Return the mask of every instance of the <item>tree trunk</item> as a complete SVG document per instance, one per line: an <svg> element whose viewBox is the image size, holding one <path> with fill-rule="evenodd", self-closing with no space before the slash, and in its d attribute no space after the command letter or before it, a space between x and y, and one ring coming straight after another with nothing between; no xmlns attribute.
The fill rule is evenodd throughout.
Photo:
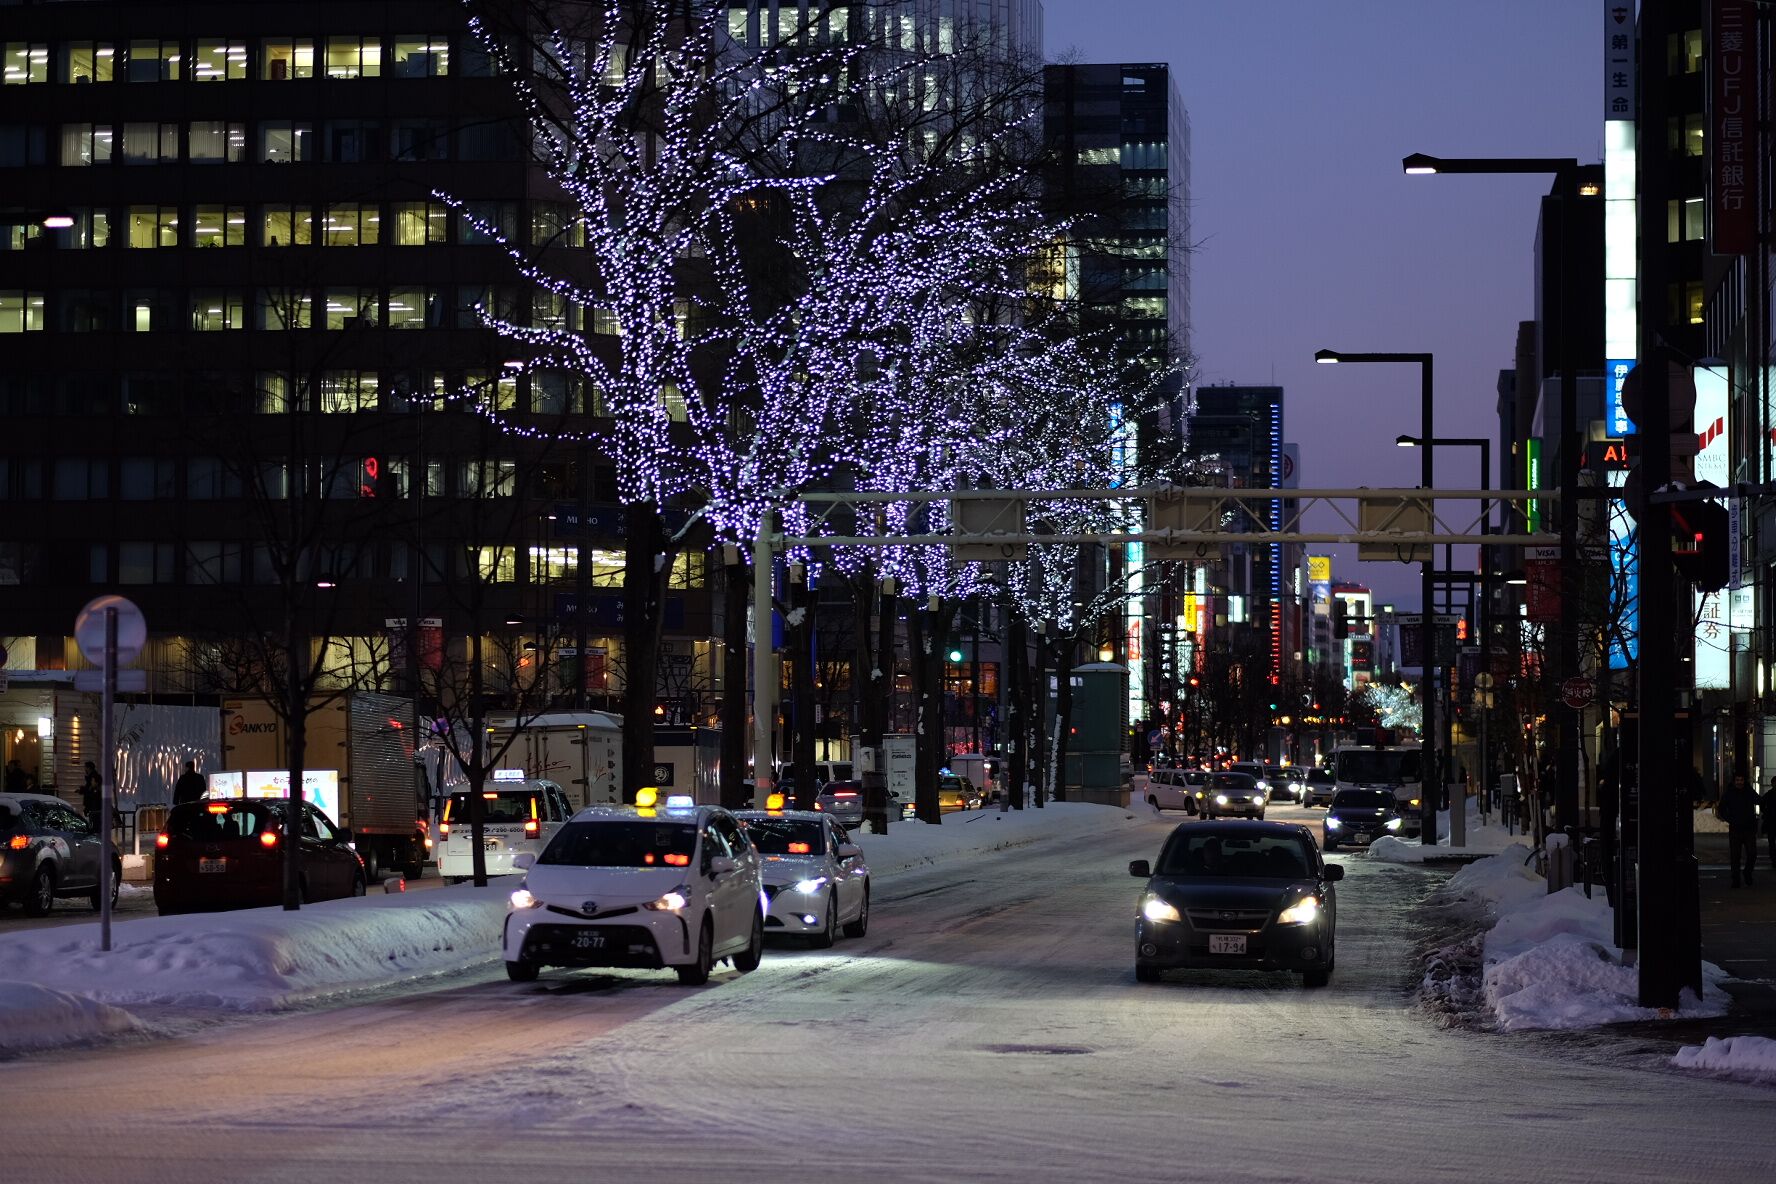
<svg viewBox="0 0 1776 1184"><path fill-rule="evenodd" d="M909 614L909 641L918 707L915 728L917 781L915 788L915 814L922 821L934 824L941 822L938 789L940 771L945 763L945 732L942 640L947 634L957 608L955 602L945 603L940 598L937 608Z"/></svg>
<svg viewBox="0 0 1776 1184"><path fill-rule="evenodd" d="M1072 701L1071 672L1074 662L1075 638L1063 637L1058 641L1054 656L1054 675L1057 688L1054 728L1054 767L1051 771L1053 798L1056 802L1067 800L1067 748L1071 729L1070 724Z"/></svg>
<svg viewBox="0 0 1776 1184"><path fill-rule="evenodd" d="M468 700L466 715L471 724L468 742L469 761L466 766L473 883L478 887L485 887L488 881L485 853L485 800L482 795L486 779L484 752L485 726L482 716L482 708L484 685L482 637L477 621L472 627L469 641Z"/></svg>
<svg viewBox="0 0 1776 1184"><path fill-rule="evenodd" d="M791 583L788 593L792 617L800 616L789 632L792 680L792 729L791 758L796 791L796 809L812 810L818 796L815 766L815 671L814 648L815 626L815 595L805 578L802 584Z"/></svg>
<svg viewBox="0 0 1776 1184"><path fill-rule="evenodd" d="M721 705L720 801L729 809L744 808L752 803L745 785L747 736L747 662L749 582L750 567L738 558L725 566L723 683Z"/></svg>
<svg viewBox="0 0 1776 1184"><path fill-rule="evenodd" d="M886 689L892 685L893 659L893 596L888 593L881 593L877 638L871 639L870 628L872 610L876 605L878 582L872 565L852 580L856 640L852 681L861 745L877 754L874 766L861 771L865 818L874 834L885 834L890 823L882 753L886 714Z"/></svg>
<svg viewBox="0 0 1776 1184"><path fill-rule="evenodd" d="M668 566L665 561L660 516L652 502L632 502L625 506L625 558L624 607L625 687L622 756L623 801L633 803L638 788L654 784L655 748L655 698L657 691L658 654L663 620L663 592Z"/></svg>
<svg viewBox="0 0 1776 1184"><path fill-rule="evenodd" d="M1009 767L1004 790L1012 809L1024 809L1024 789L1028 774L1028 722L1029 715L1027 654L1022 616L1014 609L1007 613L1005 643L1002 648L1007 707L1005 729L1009 758Z"/></svg>
<svg viewBox="0 0 1776 1184"><path fill-rule="evenodd" d="M304 688L306 684L306 638L298 633L292 615L287 622L285 695L288 709L287 761L289 777L283 835L284 848L282 862L283 884L283 908L290 911L299 910L302 902L300 854L301 848L300 805L302 801L306 740L307 703Z"/></svg>

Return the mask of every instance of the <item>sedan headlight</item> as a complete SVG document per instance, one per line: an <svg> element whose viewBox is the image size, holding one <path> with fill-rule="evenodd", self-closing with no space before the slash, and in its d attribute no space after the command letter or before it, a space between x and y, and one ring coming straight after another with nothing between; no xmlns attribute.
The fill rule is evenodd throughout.
<svg viewBox="0 0 1776 1184"><path fill-rule="evenodd" d="M678 912L684 909L688 902L684 887L680 889L669 891L656 900L645 903L642 907L648 910Z"/></svg>
<svg viewBox="0 0 1776 1184"><path fill-rule="evenodd" d="M514 909L531 909L539 906L543 903L525 888L519 888L510 895L510 906Z"/></svg>
<svg viewBox="0 0 1776 1184"><path fill-rule="evenodd" d="M1226 806L1229 801L1228 796L1224 794L1217 794L1215 798L1216 805Z"/></svg>
<svg viewBox="0 0 1776 1184"><path fill-rule="evenodd" d="M1337 818L1328 816L1325 820L1325 826L1327 830L1336 830L1341 829L1342 825L1341 821Z"/></svg>
<svg viewBox="0 0 1776 1184"><path fill-rule="evenodd" d="M1260 780L1256 784L1255 788L1259 790L1259 791L1268 792L1270 788L1269 782Z"/></svg>
<svg viewBox="0 0 1776 1184"><path fill-rule="evenodd" d="M1388 820L1384 825L1386 830L1395 831L1401 829L1403 822L1401 819L1396 817Z"/></svg>
<svg viewBox="0 0 1776 1184"><path fill-rule="evenodd" d="M1183 920L1179 910L1168 902L1156 896L1149 895L1143 902L1142 913L1149 921L1164 922L1175 922Z"/></svg>
<svg viewBox="0 0 1776 1184"><path fill-rule="evenodd" d="M795 891L802 894L812 894L816 892L827 883L827 878L823 876L810 879L805 879L797 882L794 886Z"/></svg>
<svg viewBox="0 0 1776 1184"><path fill-rule="evenodd" d="M1278 921L1284 924L1308 924L1317 919L1321 905L1316 897L1304 897L1279 914Z"/></svg>
<svg viewBox="0 0 1776 1184"><path fill-rule="evenodd" d="M1410 800L1409 805L1415 808L1421 807L1421 798L1414 798Z"/></svg>

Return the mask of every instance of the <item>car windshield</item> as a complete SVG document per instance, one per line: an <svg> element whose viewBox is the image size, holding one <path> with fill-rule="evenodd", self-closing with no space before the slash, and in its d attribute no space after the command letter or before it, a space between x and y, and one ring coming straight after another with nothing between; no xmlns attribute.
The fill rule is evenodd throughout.
<svg viewBox="0 0 1776 1184"><path fill-rule="evenodd" d="M1334 778L1330 770L1317 768L1308 771L1305 778L1308 783L1317 784L1329 784L1333 782Z"/></svg>
<svg viewBox="0 0 1776 1184"><path fill-rule="evenodd" d="M1384 790L1345 790L1337 793L1332 804L1334 809L1345 807L1363 809L1386 809L1396 804L1392 793Z"/></svg>
<svg viewBox="0 0 1776 1184"><path fill-rule="evenodd" d="M1157 874L1188 878L1221 879L1299 880L1310 876L1311 861L1302 840L1292 833L1274 834L1233 833L1209 829L1192 829L1175 832L1162 852Z"/></svg>
<svg viewBox="0 0 1776 1184"><path fill-rule="evenodd" d="M779 818L748 818L743 821L743 825L759 852L764 855L802 855L819 854L824 851L823 824L813 821Z"/></svg>
<svg viewBox="0 0 1776 1184"><path fill-rule="evenodd" d="M275 826L278 821L268 808L243 802L201 801L176 806L169 814L165 828L169 837L202 841L215 841L256 836L266 826Z"/></svg>
<svg viewBox="0 0 1776 1184"><path fill-rule="evenodd" d="M696 845L697 829L694 824L623 820L605 821L571 821L557 833L538 858L538 864L632 868L659 867L688 867Z"/></svg>
<svg viewBox="0 0 1776 1184"><path fill-rule="evenodd" d="M1212 782L1214 787L1224 789L1247 790L1255 788L1255 778L1245 773L1228 772L1215 775Z"/></svg>
<svg viewBox="0 0 1776 1184"><path fill-rule="evenodd" d="M482 796L484 803L484 823L490 825L504 825L521 824L533 817L532 795L528 791L521 793L485 792ZM446 805L445 821L465 825L469 822L469 793L452 794Z"/></svg>
<svg viewBox="0 0 1776 1184"><path fill-rule="evenodd" d="M1290 770L1279 766L1267 766L1264 771L1265 780L1276 781L1284 781L1293 779Z"/></svg>
<svg viewBox="0 0 1776 1184"><path fill-rule="evenodd" d="M1419 780L1419 751L1411 750L1354 749L1336 753L1337 780L1348 783L1373 784L1396 784Z"/></svg>

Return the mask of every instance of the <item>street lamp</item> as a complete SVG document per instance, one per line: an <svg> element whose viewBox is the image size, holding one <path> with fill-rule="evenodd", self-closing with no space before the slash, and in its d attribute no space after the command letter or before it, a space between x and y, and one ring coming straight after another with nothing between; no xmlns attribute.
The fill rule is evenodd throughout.
<svg viewBox="0 0 1776 1184"><path fill-rule="evenodd" d="M1561 317L1558 458L1559 519L1563 573L1576 570L1580 451L1575 430L1577 369L1571 313L1577 303L1567 298L1573 258L1572 242L1577 232L1578 161L1574 158L1441 158L1415 152L1401 161L1407 175L1447 174L1553 174L1561 212L1557 307ZM1567 709L1561 713L1557 752L1556 817L1558 826L1575 825L1578 821L1581 727L1579 711ZM1562 683L1579 675L1578 598L1569 585L1561 597L1561 627L1556 656L1556 676Z"/></svg>
<svg viewBox="0 0 1776 1184"><path fill-rule="evenodd" d="M1423 721L1421 733L1421 843L1427 846L1437 845L1436 811L1442 788L1437 752L1434 601L1434 549L1427 546L1421 572L1422 634L1423 640L1421 694ZM1319 364L1358 363L1410 363L1419 365L1421 384L1421 439L1434 439L1433 354L1409 352L1347 352L1322 348L1313 355ZM1427 491L1434 488L1433 448L1422 449L1420 486Z"/></svg>

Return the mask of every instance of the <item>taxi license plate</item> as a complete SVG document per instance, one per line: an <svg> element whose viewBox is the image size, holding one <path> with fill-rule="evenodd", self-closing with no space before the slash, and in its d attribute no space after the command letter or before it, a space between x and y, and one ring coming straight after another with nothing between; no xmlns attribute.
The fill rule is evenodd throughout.
<svg viewBox="0 0 1776 1184"><path fill-rule="evenodd" d="M579 949L599 949L604 946L605 940L603 934L593 933L582 933L576 935L572 940L573 947Z"/></svg>
<svg viewBox="0 0 1776 1184"><path fill-rule="evenodd" d="M1245 935L1210 935L1209 940L1209 953L1214 954L1229 954L1242 955L1247 952L1247 939Z"/></svg>
<svg viewBox="0 0 1776 1184"><path fill-rule="evenodd" d="M221 857L215 858L199 858L199 873L224 873L226 869L226 859Z"/></svg>

